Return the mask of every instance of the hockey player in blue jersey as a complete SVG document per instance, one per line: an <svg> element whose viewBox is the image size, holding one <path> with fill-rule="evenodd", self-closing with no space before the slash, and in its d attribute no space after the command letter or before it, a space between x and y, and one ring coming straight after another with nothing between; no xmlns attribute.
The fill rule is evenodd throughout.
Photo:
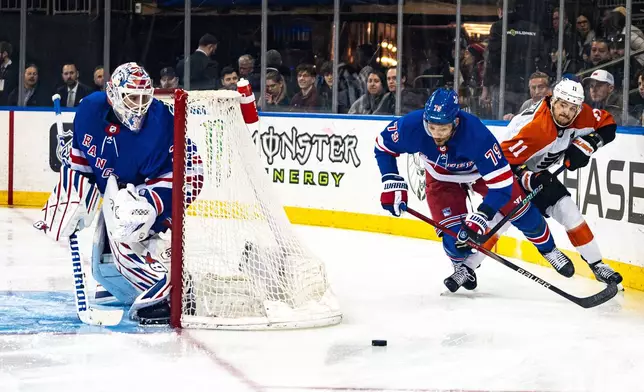
<svg viewBox="0 0 644 392"><path fill-rule="evenodd" d="M442 239L443 247L454 268L454 273L443 281L452 293L462 286L470 291L478 286L475 272L484 257L482 253L473 253L465 242L469 239L479 243L481 236L515 206L524 196L507 161L503 155L496 139L476 116L460 111L457 94L453 90L438 89L429 98L423 110L417 110L391 122L376 139L375 154L382 177L384 189L381 195L381 206L396 216L400 216L406 208L408 184L399 174L396 159L401 153L419 153L426 170L426 187L427 201L433 219L458 232L458 239L438 232ZM539 251L550 264L562 275L569 277L574 274L573 264L556 246L545 220L537 208L528 203L515 214L511 221ZM469 189L483 196L483 200L476 211L468 212L466 204Z"/></svg>
<svg viewBox="0 0 644 392"><path fill-rule="evenodd" d="M96 204L90 196L98 190L104 197L104 206L98 219L92 256L92 273L96 281L104 288L97 291L96 298L113 297L131 306L129 314L132 319L166 319L169 315L168 297L170 289L168 269L170 258L170 240L162 234L170 227L171 217L173 124L174 118L167 106L152 97L154 90L148 73L136 63L126 63L116 68L106 86L106 91L93 93L81 101L74 119L74 128L68 160L63 163L59 182L44 208L43 229L56 240L68 237L73 233L90 225L96 212ZM194 155L185 160L190 164L186 169L198 181L201 168L196 150ZM188 198L194 198L199 188L187 183ZM113 194L105 193L112 188Z"/></svg>

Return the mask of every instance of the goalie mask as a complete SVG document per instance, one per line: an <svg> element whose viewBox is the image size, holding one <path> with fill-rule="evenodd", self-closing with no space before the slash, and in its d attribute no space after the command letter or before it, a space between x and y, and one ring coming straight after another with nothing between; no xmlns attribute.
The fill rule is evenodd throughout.
<svg viewBox="0 0 644 392"><path fill-rule="evenodd" d="M141 66L133 62L129 62L121 65L115 69L106 85L106 91L108 100L115 114L120 121L132 131L139 131L143 124L147 112L152 102L154 90L151 79L147 72Z"/></svg>
<svg viewBox="0 0 644 392"><path fill-rule="evenodd" d="M578 82L567 79L562 79L554 88L550 108L553 119L556 125L563 128L571 125L581 112L584 99L584 90L582 85Z"/></svg>

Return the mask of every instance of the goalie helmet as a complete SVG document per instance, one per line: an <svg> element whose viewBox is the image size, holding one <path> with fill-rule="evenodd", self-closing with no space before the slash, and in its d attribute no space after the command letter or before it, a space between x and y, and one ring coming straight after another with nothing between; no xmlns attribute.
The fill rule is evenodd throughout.
<svg viewBox="0 0 644 392"><path fill-rule="evenodd" d="M563 127L572 123L576 118L580 114L584 100L584 90L581 83L568 79L563 79L554 87L551 102L551 112L553 119L558 126ZM568 124L560 124L556 119L554 106L556 101L561 100L577 106L576 113L572 119L570 120Z"/></svg>
<svg viewBox="0 0 644 392"><path fill-rule="evenodd" d="M137 131L141 129L147 112L152 102L154 90L150 76L144 68L134 62L130 62L121 65L115 69L106 85L106 90L108 101L118 119L132 131Z"/></svg>

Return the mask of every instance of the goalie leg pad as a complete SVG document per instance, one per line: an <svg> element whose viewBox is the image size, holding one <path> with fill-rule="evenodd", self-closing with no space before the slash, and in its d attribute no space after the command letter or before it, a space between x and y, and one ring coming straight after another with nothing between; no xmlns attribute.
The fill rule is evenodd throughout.
<svg viewBox="0 0 644 392"><path fill-rule="evenodd" d="M102 211L99 216L94 237L92 253L92 274L97 283L114 296L119 301L127 305L132 304L140 292L119 272L114 262L113 255L105 250L107 235Z"/></svg>
<svg viewBox="0 0 644 392"><path fill-rule="evenodd" d="M56 241L67 238L73 233L91 225L98 208L100 194L95 184L91 183L88 177L68 167L62 166L59 175L59 182L54 189L43 209L43 219L33 224L36 228L42 230Z"/></svg>
<svg viewBox="0 0 644 392"><path fill-rule="evenodd" d="M118 271L130 284L136 291L137 295L132 302L129 314L132 319L138 319L137 314L139 310L156 305L167 300L170 292L169 268L170 256L170 240L156 234L145 241L128 244L117 242L110 239L109 241L115 266Z"/></svg>

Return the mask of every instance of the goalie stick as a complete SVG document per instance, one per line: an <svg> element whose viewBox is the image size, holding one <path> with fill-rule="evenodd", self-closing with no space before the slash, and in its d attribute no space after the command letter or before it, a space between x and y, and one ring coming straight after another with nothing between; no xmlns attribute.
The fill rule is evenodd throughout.
<svg viewBox="0 0 644 392"><path fill-rule="evenodd" d="M76 231L69 236L69 247L71 255L75 291L74 296L77 315L80 321L87 325L106 326L114 326L119 324L123 315L123 310L117 309L98 309L89 306L85 275L79 250ZM60 100L60 94L55 94L52 98L54 107L57 131L58 143L58 148L70 148L71 142L67 147L64 139ZM61 150L61 156L70 156Z"/></svg>
<svg viewBox="0 0 644 392"><path fill-rule="evenodd" d="M587 297L576 297L564 291L498 255L473 242L468 240L467 244L478 251L495 260L509 268L568 300L584 308L592 308L604 303L613 298L618 293L618 288L616 284L612 283L598 293ZM416 211L411 208L407 207L406 211L417 218L451 236L457 238L457 234L446 227L426 216Z"/></svg>

